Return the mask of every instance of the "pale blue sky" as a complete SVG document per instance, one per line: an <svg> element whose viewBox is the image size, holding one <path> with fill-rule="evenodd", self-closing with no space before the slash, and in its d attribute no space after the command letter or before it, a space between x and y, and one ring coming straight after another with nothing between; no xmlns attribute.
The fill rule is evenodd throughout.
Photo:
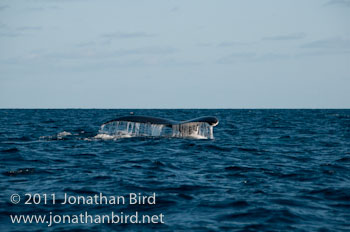
<svg viewBox="0 0 350 232"><path fill-rule="evenodd" d="M0 108L350 108L350 0L149 0L119 0L0 0Z"/></svg>

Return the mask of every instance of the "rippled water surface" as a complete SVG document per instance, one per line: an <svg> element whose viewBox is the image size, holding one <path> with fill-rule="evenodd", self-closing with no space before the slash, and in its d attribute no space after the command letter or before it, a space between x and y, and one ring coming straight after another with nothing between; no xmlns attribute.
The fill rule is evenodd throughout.
<svg viewBox="0 0 350 232"><path fill-rule="evenodd" d="M1 176L0 231L64 230L107 231L113 230L130 231L297 231L350 231L350 110L93 110L0 110L0 164ZM220 124L214 128L214 139L193 139L153 137L110 139L96 138L101 124L119 116L129 115L130 111L137 115L161 117L180 121L207 115L218 117ZM49 228L45 225L11 224L9 214L47 214L51 212L63 214L74 214L86 211L94 215L113 211L138 212L153 214L163 213L165 224L144 225L116 224L56 224ZM100 205L38 205L10 204L10 196L14 193L49 193L77 195L91 195L101 192L106 195L125 195L131 192L146 194L156 193L157 201L154 206Z"/></svg>

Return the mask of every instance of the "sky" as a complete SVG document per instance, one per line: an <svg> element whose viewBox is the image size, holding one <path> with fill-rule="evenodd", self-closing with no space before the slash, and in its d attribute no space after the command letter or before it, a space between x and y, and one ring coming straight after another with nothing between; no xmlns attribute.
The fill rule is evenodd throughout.
<svg viewBox="0 0 350 232"><path fill-rule="evenodd" d="M184 0L0 0L0 108L350 108L350 0Z"/></svg>

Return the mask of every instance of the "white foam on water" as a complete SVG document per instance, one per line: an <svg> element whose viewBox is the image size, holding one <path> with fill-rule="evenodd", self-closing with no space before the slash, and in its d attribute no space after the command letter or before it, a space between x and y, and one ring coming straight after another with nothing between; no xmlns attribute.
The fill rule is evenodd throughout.
<svg viewBox="0 0 350 232"><path fill-rule="evenodd" d="M201 122L186 123L184 124L172 125L172 127L168 127L162 124L155 124L134 122L118 121L115 121L102 125L98 134L93 138L100 139L106 139L106 140L123 138L138 137L175 137L182 138L205 139L213 139L213 126L211 126L207 123Z"/></svg>
<svg viewBox="0 0 350 232"><path fill-rule="evenodd" d="M121 138L129 138L132 136L128 135L117 135L119 136L115 135L116 136L105 134L98 134L92 138L96 139L109 140L113 140ZM86 140L88 140L87 138Z"/></svg>
<svg viewBox="0 0 350 232"><path fill-rule="evenodd" d="M61 132L57 134L57 138L62 138L73 134L69 133L71 132L64 131L62 132Z"/></svg>
<svg viewBox="0 0 350 232"><path fill-rule="evenodd" d="M65 131L61 132L56 135L52 136L40 136L39 139L48 140L61 140L65 137L67 136L71 136L72 134L72 133Z"/></svg>

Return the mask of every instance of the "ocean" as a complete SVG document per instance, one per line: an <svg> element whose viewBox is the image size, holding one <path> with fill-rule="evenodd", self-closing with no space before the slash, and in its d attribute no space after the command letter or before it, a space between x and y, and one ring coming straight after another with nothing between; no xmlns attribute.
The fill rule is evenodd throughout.
<svg viewBox="0 0 350 232"><path fill-rule="evenodd" d="M198 231L350 231L350 110L277 110L175 109L149 109L56 109L1 109L0 114L0 167L1 173L0 189L0 231ZM154 136L101 136L101 125L105 122L121 116L130 115L130 111L135 115L144 115L181 121L202 116L213 116L219 119L219 124L213 128L212 138L167 136L158 133ZM61 215L90 215L95 220L97 215L118 214L119 223L75 222L67 216L64 223ZM14 215L45 215L53 218L57 214L51 226L46 222L41 223L12 222ZM136 216L140 219L146 217L145 223L122 223L122 215ZM71 202L64 204L66 196L71 196ZM120 202L113 201L111 196L115 196ZM153 215L155 220L148 221Z"/></svg>

